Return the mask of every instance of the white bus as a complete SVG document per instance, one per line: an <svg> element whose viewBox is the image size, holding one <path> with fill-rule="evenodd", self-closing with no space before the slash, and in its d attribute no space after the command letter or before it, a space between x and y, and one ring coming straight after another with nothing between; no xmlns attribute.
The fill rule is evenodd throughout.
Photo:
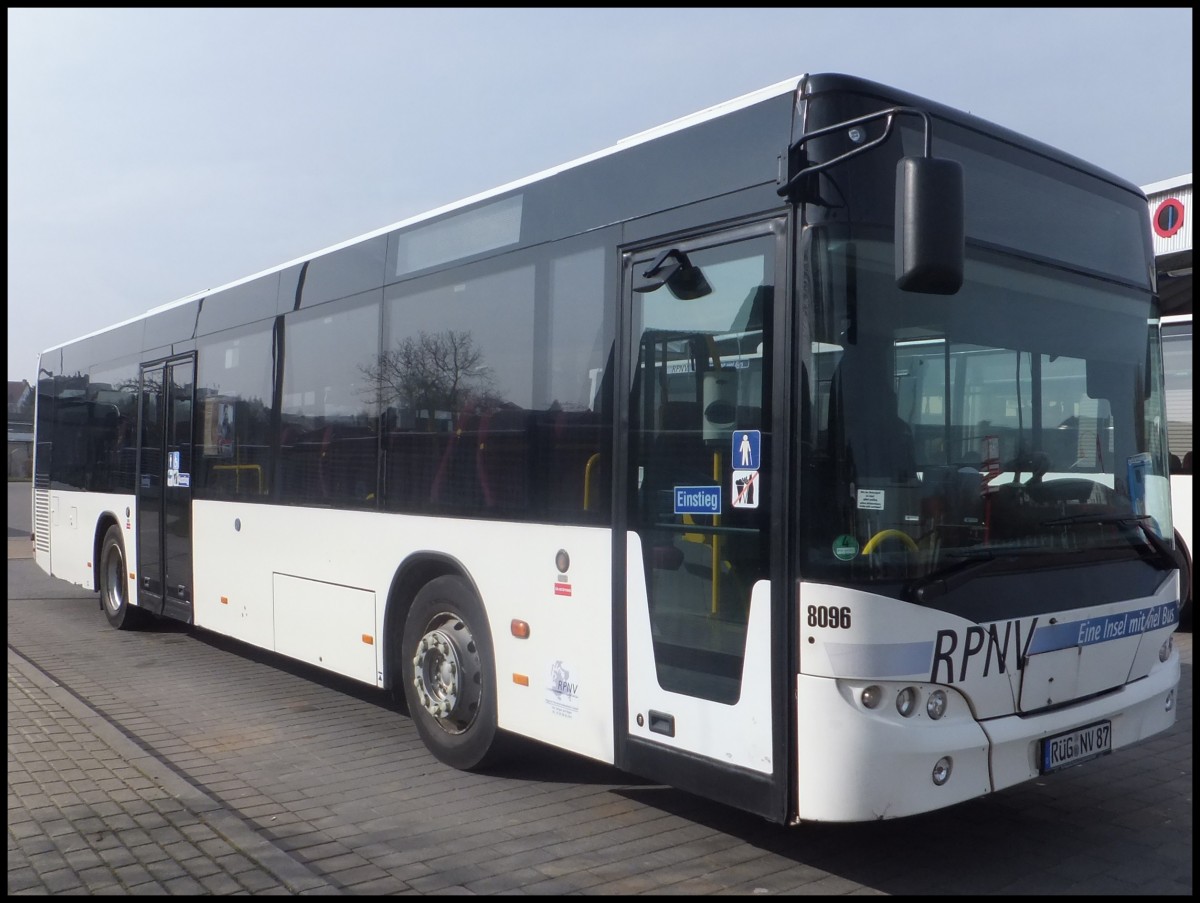
<svg viewBox="0 0 1200 903"><path fill-rule="evenodd" d="M864 821L913 815L987 795L1133 745L1172 726L1181 664L1173 644L1180 599L1169 495L1161 347L1145 194L1117 176L976 118L879 84L832 74L801 76L628 139L604 151L155 310L41 354L37 402L34 501L36 562L52 575L96 590L109 623L124 630L147 616L180 620L396 693L434 757L463 770L481 767L515 734L786 823Z"/></svg>

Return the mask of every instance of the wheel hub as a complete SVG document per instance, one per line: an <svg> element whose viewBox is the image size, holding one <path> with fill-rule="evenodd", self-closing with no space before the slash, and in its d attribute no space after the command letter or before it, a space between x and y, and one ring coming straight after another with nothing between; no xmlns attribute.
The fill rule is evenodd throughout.
<svg viewBox="0 0 1200 903"><path fill-rule="evenodd" d="M462 620L449 614L434 618L417 645L413 659L413 684L419 704L448 732L459 733L469 727L477 713L480 696L480 663L473 638Z"/></svg>
<svg viewBox="0 0 1200 903"><path fill-rule="evenodd" d="M104 594L106 603L113 612L118 612L124 599L123 583L124 569L121 555L114 549L110 549L103 562L104 574Z"/></svg>

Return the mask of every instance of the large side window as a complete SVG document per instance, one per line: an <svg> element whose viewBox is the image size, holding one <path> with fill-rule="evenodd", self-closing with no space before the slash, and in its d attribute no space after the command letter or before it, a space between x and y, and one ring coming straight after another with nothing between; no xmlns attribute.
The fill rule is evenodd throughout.
<svg viewBox="0 0 1200 903"><path fill-rule="evenodd" d="M86 407L90 427L86 434L91 447L87 457L91 468L87 486L91 491L133 493L136 485L137 415L139 369L136 360L121 364L93 368L86 396Z"/></svg>
<svg viewBox="0 0 1200 903"><path fill-rule="evenodd" d="M83 374L67 375L55 378L53 391L55 396L51 465L51 489L88 489L89 451L91 444L91 417L87 398L89 378Z"/></svg>
<svg viewBox="0 0 1200 903"><path fill-rule="evenodd" d="M270 432L273 378L272 333L270 322L263 322L249 329L230 330L202 340L199 345L194 431L196 452L192 488L196 497L218 499L267 499L271 484Z"/></svg>
<svg viewBox="0 0 1200 903"><path fill-rule="evenodd" d="M279 464L279 499L290 503L371 508L376 506L378 441L377 368L379 349L380 290L290 314L286 319Z"/></svg>
<svg viewBox="0 0 1200 903"><path fill-rule="evenodd" d="M525 251L464 268L392 286L387 293L384 341L375 372L385 413L386 506L392 510L562 522L590 522L608 517L609 491L603 453L609 446L611 409L604 409L603 384L613 336L612 317L605 304L605 254L601 248L565 242L548 248Z"/></svg>

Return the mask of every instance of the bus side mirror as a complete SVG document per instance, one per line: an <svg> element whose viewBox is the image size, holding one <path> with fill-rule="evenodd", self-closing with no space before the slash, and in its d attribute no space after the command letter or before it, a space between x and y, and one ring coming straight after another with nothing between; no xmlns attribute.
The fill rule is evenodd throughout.
<svg viewBox="0 0 1200 903"><path fill-rule="evenodd" d="M962 285L965 253L965 218L963 169L957 161L927 157L904 157L897 163L895 215L895 265L897 286L904 291L946 295L955 294Z"/></svg>
<svg viewBox="0 0 1200 903"><path fill-rule="evenodd" d="M670 292L679 300L694 300L709 294L713 291L700 269L691 262L685 252L672 248L661 253L648 268L639 275L635 273L635 281L632 290L639 293L654 291L665 284Z"/></svg>

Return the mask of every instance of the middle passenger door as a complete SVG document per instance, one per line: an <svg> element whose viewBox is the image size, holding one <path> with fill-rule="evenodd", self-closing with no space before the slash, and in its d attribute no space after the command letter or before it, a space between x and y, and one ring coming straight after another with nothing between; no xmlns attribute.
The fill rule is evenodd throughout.
<svg viewBox="0 0 1200 903"><path fill-rule="evenodd" d="M641 249L625 256L629 425L620 438L627 456L625 503L617 518L617 560L626 560L624 595L626 723L617 725L619 763L628 770L781 820L786 801L784 646L780 645L783 605L772 533L773 513L781 508L772 430L776 394L772 390L777 360L775 286L781 283L783 221L771 221L684 242Z"/></svg>

